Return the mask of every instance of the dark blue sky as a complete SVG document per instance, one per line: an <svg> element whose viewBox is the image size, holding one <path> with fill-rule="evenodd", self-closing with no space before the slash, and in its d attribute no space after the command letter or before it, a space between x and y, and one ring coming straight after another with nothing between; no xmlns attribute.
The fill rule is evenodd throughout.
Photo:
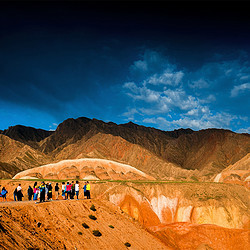
<svg viewBox="0 0 250 250"><path fill-rule="evenodd" d="M182 127L196 130L214 127L229 129L239 132L250 132L249 113L250 69L249 65L250 45L250 18L246 2L167 1L111 2L102 1L92 2L40 2L30 1L9 2L0 2L0 130L19 124L46 129L55 129L57 124L70 117L76 118L82 116L120 123L131 121L141 125L150 126L166 130L171 130Z"/></svg>

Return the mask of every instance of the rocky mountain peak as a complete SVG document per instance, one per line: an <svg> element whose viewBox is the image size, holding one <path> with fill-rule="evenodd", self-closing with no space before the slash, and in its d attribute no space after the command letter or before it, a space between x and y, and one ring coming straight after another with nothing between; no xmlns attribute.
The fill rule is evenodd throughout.
<svg viewBox="0 0 250 250"><path fill-rule="evenodd" d="M29 144L32 144L34 147L34 143L39 142L49 136L55 132L53 131L48 131L41 129L37 129L32 127L28 127L22 125L18 125L14 126L11 126L7 129L1 132L3 134L15 140Z"/></svg>

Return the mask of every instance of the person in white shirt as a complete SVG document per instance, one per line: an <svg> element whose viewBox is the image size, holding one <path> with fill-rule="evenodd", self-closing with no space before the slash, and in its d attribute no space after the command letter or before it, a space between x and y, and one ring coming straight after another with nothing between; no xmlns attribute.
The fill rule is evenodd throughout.
<svg viewBox="0 0 250 250"><path fill-rule="evenodd" d="M64 201L66 197L65 195L66 187L65 182L62 182L62 197Z"/></svg>
<svg viewBox="0 0 250 250"><path fill-rule="evenodd" d="M22 201L22 197L23 197L21 184L19 184L17 188L17 199L18 201Z"/></svg>
<svg viewBox="0 0 250 250"><path fill-rule="evenodd" d="M77 199L78 200L79 200L78 195L79 197L79 183L77 180L75 186L75 191Z"/></svg>

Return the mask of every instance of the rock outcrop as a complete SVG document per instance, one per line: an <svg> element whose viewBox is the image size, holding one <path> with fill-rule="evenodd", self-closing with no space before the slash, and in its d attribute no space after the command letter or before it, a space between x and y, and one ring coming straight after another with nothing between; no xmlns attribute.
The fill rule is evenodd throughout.
<svg viewBox="0 0 250 250"><path fill-rule="evenodd" d="M249 191L243 187L235 185L231 186L224 184L205 184L199 183L187 184L163 183L159 184L147 183L147 185L132 184L125 188L117 187L109 191L109 197L106 198L119 207L131 216L139 221L146 226L156 226L180 222L186 222L194 224L212 224L227 228L250 229L249 206L250 208Z"/></svg>
<svg viewBox="0 0 250 250"><path fill-rule="evenodd" d="M77 179L112 180L154 180L155 178L146 174L143 172L131 166L124 164L108 160L98 159L88 158L90 159L84 158L86 159L66 160L54 164L50 164L26 170L17 174L12 179L34 178L33 177L41 179Z"/></svg>

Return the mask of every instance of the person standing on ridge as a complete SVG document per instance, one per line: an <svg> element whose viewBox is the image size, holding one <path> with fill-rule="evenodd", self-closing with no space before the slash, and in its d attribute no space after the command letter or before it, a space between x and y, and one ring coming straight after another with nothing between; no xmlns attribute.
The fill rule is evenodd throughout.
<svg viewBox="0 0 250 250"><path fill-rule="evenodd" d="M8 192L5 188L6 187L3 187L1 192L0 195L3 199L3 202L5 200L6 202L6 196Z"/></svg>
<svg viewBox="0 0 250 250"><path fill-rule="evenodd" d="M14 201L18 200L17 199L17 189L16 187L13 193L14 197Z"/></svg>
<svg viewBox="0 0 250 250"><path fill-rule="evenodd" d="M45 202L45 184L43 181L42 183L39 187L40 193L40 202Z"/></svg>
<svg viewBox="0 0 250 250"><path fill-rule="evenodd" d="M51 183L49 183L48 188L48 200L52 200L52 187Z"/></svg>
<svg viewBox="0 0 250 250"><path fill-rule="evenodd" d="M78 195L79 197L79 182L77 181L76 180L75 189L77 200L79 200Z"/></svg>
<svg viewBox="0 0 250 250"><path fill-rule="evenodd" d="M46 183L45 186L45 194L46 200L50 199L48 197L48 189L49 183Z"/></svg>
<svg viewBox="0 0 250 250"><path fill-rule="evenodd" d="M59 194L59 188L58 183L56 183L55 188L56 200L58 200Z"/></svg>
<svg viewBox="0 0 250 250"><path fill-rule="evenodd" d="M37 185L37 182L35 182L33 188L33 194L34 192L33 200L37 200L39 191L39 189Z"/></svg>
<svg viewBox="0 0 250 250"><path fill-rule="evenodd" d="M65 182L62 182L62 197L64 201L66 198L65 193L66 195L66 187Z"/></svg>
<svg viewBox="0 0 250 250"><path fill-rule="evenodd" d="M31 186L30 185L27 192L28 196L28 200L30 201L31 200L34 193L33 194L33 190Z"/></svg>
<svg viewBox="0 0 250 250"><path fill-rule="evenodd" d="M83 188L84 190L84 199L87 195L86 194L86 189L87 185L86 181Z"/></svg>
<svg viewBox="0 0 250 250"><path fill-rule="evenodd" d="M70 198L71 190L71 185L68 181L66 187L66 192L67 194L66 199L69 199Z"/></svg>
<svg viewBox="0 0 250 250"><path fill-rule="evenodd" d="M71 188L70 199L74 199L75 193L75 186L74 181L72 181Z"/></svg>
<svg viewBox="0 0 250 250"><path fill-rule="evenodd" d="M87 180L86 189L86 193L87 199L90 199L90 185L88 181Z"/></svg>
<svg viewBox="0 0 250 250"><path fill-rule="evenodd" d="M17 199L18 201L22 201L22 198L23 196L21 184L19 184L17 188Z"/></svg>

